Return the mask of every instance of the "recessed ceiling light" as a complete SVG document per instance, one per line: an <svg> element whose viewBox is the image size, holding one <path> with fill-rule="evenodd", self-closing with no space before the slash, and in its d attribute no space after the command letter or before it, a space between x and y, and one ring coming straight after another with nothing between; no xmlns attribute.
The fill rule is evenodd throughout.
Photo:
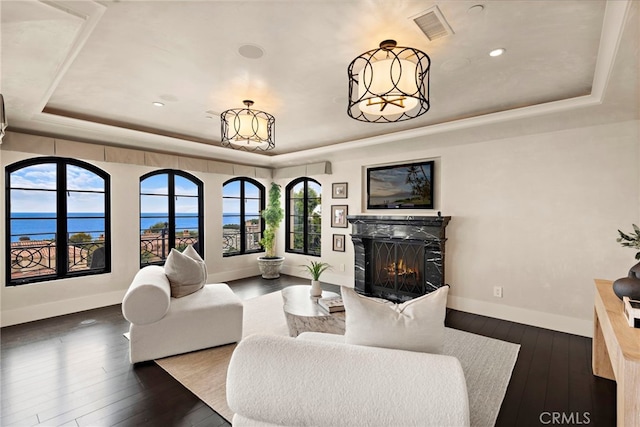
<svg viewBox="0 0 640 427"><path fill-rule="evenodd" d="M154 102L151 104L158 107L163 107L165 104L161 102L156 102L158 101Z"/></svg>
<svg viewBox="0 0 640 427"><path fill-rule="evenodd" d="M238 53L242 56L249 59L257 59L261 58L264 54L264 50L259 46L252 44L247 44L239 46Z"/></svg>
<svg viewBox="0 0 640 427"><path fill-rule="evenodd" d="M489 53L490 56L495 57L499 56L505 53L506 51L506 49L502 48L497 48L499 49L495 49L490 52Z"/></svg>

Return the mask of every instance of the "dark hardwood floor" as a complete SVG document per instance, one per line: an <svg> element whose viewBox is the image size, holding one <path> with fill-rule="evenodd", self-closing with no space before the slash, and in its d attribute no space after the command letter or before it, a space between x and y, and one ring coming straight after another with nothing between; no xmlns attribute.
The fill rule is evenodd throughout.
<svg viewBox="0 0 640 427"><path fill-rule="evenodd" d="M128 330L128 324L122 317L119 305L107 307L29 323L2 328L0 354L1 409L0 426L30 426L35 425L58 426L225 426L229 424L153 362L131 365L128 361L128 343L122 334ZM591 339L471 314L450 310L445 323L450 327L519 344L521 349L497 422L498 426L521 426L552 425L553 413L567 425L615 426L615 383L591 375ZM309 281L289 276L274 280L265 280L258 277L228 282L233 289L243 300ZM323 284L324 289L336 291L338 286Z"/></svg>

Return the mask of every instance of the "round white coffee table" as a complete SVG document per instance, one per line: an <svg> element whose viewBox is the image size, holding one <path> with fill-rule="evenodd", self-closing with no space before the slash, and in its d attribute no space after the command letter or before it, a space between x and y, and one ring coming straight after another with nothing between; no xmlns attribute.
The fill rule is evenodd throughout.
<svg viewBox="0 0 640 427"><path fill-rule="evenodd" d="M317 304L320 297L311 297L310 292L311 286L302 285L285 287L281 292L284 304L283 307L289 330L290 336L295 337L304 332L321 332L337 334L344 334L345 330L345 311L339 312L329 313ZM323 290L321 298L340 296L337 293Z"/></svg>

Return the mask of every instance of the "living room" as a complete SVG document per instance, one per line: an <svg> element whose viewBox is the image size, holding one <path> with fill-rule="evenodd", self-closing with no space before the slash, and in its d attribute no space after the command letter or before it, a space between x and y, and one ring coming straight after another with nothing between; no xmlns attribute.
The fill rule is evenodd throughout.
<svg viewBox="0 0 640 427"><path fill-rule="evenodd" d="M139 268L141 177L160 169L183 170L203 181L204 256L210 283L234 281L260 275L255 254L223 256L223 184L232 178L250 177L268 188L272 181L284 188L298 177L312 178L322 186L321 259L333 267L322 275L323 283L353 288L355 250L350 238L351 229L332 226L331 210L333 205L346 205L349 215L451 216L446 232L446 281L450 286L447 308L585 337L593 335L594 279L614 280L625 275L634 262L633 252L617 243L618 229L624 231L640 221L640 154L638 88L638 6L635 2L600 2L603 36L598 35L597 63L588 71L594 80L587 95L412 128L399 128L391 134L372 134L388 124L369 124L363 134L348 141L267 156L208 146L195 141L147 133L91 121L79 136L63 134L66 127L74 128L81 119L55 115L55 103L46 114L38 111L31 129L25 112L12 113L20 107L10 90L16 75L3 72L2 86L9 126L0 148L2 168L40 155L79 159L110 174L111 272L14 286L5 282L1 289L1 327L5 327L119 304ZM423 161L434 161L434 209L402 209L402 213L367 208L367 169L374 167ZM283 275L304 278L300 265L315 257L286 251L285 227L280 227L277 238L279 254L285 256ZM332 198L332 184L346 182L347 198ZM344 251L334 251L333 235L345 235ZM0 265L0 274L6 282L8 265L4 256ZM3 50L3 67L15 59ZM3 2L3 22L12 18ZM347 120L343 104L333 104ZM105 127L116 128L113 134L100 134ZM487 15L497 2L485 2ZM0 186L7 197L5 173ZM7 243L6 228L1 229L0 236ZM287 118L277 115L276 127ZM501 289L500 297L493 296L496 287ZM0 210L8 218L5 202ZM434 74L430 85L438 85Z"/></svg>

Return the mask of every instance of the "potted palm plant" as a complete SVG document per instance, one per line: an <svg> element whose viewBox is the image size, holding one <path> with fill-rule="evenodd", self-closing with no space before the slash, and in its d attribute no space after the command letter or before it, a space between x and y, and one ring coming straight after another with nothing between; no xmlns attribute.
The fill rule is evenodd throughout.
<svg viewBox="0 0 640 427"><path fill-rule="evenodd" d="M311 282L311 289L310 293L312 297L320 297L322 294L322 289L320 285L320 277L323 272L330 268L330 265L327 263L319 261L309 261L309 263L305 265L302 265L310 275L312 279Z"/></svg>
<svg viewBox="0 0 640 427"><path fill-rule="evenodd" d="M267 208L260 213L265 222L265 229L263 234L263 238L259 242L265 251L265 255L258 258L258 265L263 278L268 279L274 279L279 277L281 268L284 261L284 257L276 255L276 233L284 216L284 211L281 206L281 193L280 184L272 183L269 191Z"/></svg>

